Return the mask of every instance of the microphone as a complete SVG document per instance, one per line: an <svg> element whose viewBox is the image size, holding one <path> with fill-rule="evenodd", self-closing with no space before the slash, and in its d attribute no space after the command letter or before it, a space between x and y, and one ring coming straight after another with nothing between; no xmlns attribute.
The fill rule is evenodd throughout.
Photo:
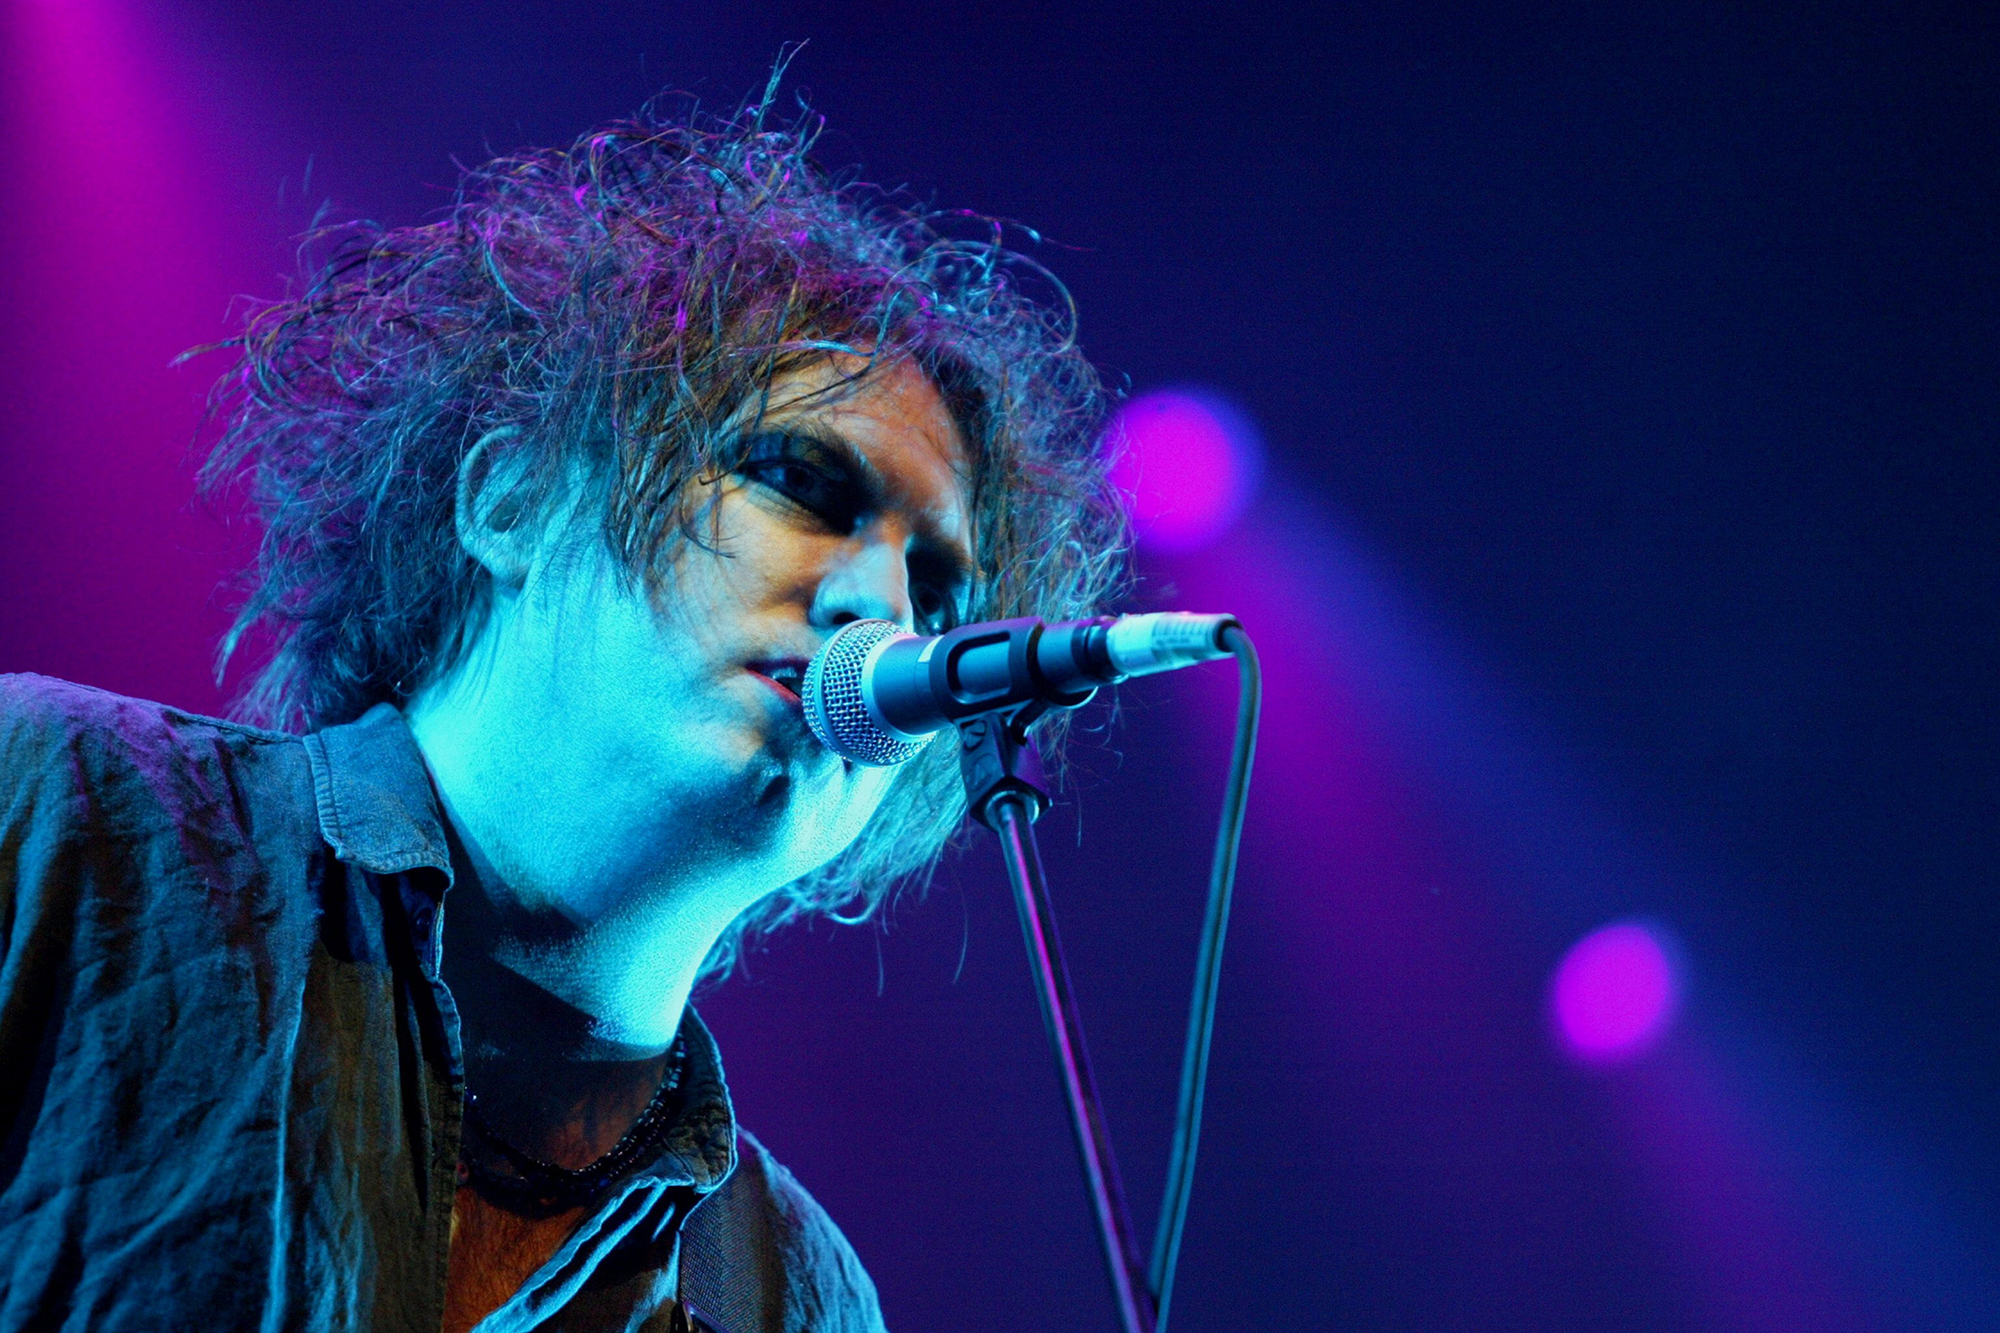
<svg viewBox="0 0 2000 1333"><path fill-rule="evenodd" d="M1241 628L1234 616L1162 612L1050 623L1030 617L966 625L936 636L917 636L886 620L868 619L849 622L833 635L809 663L800 689L805 715L814 736L842 758L868 766L892 766L911 760L942 728L969 716L1032 703L1068 708L1084 704L1100 686L1232 655L1222 642L1226 630Z"/></svg>

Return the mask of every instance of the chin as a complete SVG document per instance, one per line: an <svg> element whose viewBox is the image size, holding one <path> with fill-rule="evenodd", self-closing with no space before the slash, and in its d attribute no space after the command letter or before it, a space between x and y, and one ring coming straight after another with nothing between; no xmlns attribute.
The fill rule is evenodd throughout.
<svg viewBox="0 0 2000 1333"><path fill-rule="evenodd" d="M678 799L669 795L662 804L678 809L677 819L698 821L709 840L749 862L798 866L792 877L809 872L846 848L858 835L880 798L872 770L852 771L808 736L794 740L782 730L740 723L706 728L696 735L677 738L670 748L678 768ZM696 754L705 754L706 762L690 762ZM683 822L682 835L693 832Z"/></svg>

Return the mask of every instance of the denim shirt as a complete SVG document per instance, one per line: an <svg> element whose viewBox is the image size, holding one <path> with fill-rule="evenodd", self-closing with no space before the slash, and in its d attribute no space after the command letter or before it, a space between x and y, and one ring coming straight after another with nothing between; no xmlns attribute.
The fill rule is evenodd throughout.
<svg viewBox="0 0 2000 1333"><path fill-rule="evenodd" d="M36 676L0 677L0 1329L437 1330L442 1318L464 1101L457 1013L439 974L442 914L452 876L441 814L425 765L400 715L389 707L304 738L243 727ZM833 1222L751 1136L737 1132L714 1043L691 1008L685 1018L685 1105L656 1159L625 1174L542 1267L479 1330L668 1330L688 1317L721 1333L880 1333L874 1286Z"/></svg>

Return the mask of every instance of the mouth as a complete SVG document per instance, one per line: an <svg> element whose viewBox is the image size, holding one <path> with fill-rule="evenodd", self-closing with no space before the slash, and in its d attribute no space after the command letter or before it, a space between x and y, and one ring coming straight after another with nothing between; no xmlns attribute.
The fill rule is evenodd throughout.
<svg viewBox="0 0 2000 1333"><path fill-rule="evenodd" d="M801 692L807 663L804 659L786 658L750 662L746 666L747 671L760 678L793 708L802 707Z"/></svg>

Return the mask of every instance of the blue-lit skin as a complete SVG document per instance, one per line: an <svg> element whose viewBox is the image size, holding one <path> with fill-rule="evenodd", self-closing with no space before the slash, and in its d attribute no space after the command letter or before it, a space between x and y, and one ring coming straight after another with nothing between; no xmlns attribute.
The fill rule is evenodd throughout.
<svg viewBox="0 0 2000 1333"><path fill-rule="evenodd" d="M847 848L881 801L890 772L842 764L810 737L795 694L765 673L800 670L831 631L852 618L883 617L910 627L946 612L964 592L936 570L971 564L963 443L936 390L906 363L841 388L830 364L778 379L756 436L782 426L848 441L874 496L846 530L797 500L799 474L756 471L708 481L714 552L687 543L652 590L618 577L594 515L562 514L538 526L510 525L505 465L469 460L461 482L460 541L491 575L492 605L457 666L416 694L406 713L492 906L491 929L473 941L494 963L576 1014L581 1031L537 1033L556 1061L633 1061L668 1047L700 965L721 932L743 909ZM564 1156L586 1160L604 1135L588 1131ZM532 1059L532 1051L492 1051L496 1059Z"/></svg>

